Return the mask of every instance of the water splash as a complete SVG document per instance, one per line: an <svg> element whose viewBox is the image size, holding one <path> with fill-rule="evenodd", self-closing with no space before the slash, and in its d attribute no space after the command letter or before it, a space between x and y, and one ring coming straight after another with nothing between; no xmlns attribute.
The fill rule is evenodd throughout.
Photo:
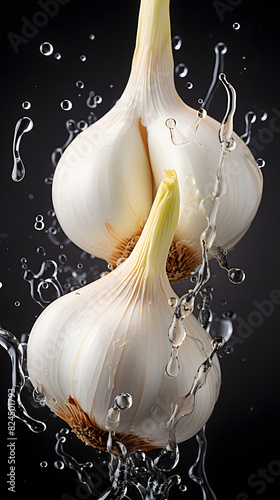
<svg viewBox="0 0 280 500"><path fill-rule="evenodd" d="M45 430L46 426L43 422L36 420L29 415L21 401L21 393L25 384L25 377L23 365L24 357L23 347L17 338L10 332L1 328L0 329L0 344L8 353L10 357L12 365L12 387L9 392L8 403L8 409L11 414L14 415L23 422L35 433L39 433Z"/></svg>
<svg viewBox="0 0 280 500"><path fill-rule="evenodd" d="M196 434L196 439L198 443L198 453L197 458L195 462L189 470L189 477L194 481L200 485L203 496L203 500L217 500L217 499L208 481L205 468L205 461L207 449L207 442L205 430L205 426Z"/></svg>
<svg viewBox="0 0 280 500"><path fill-rule="evenodd" d="M170 135L172 143L176 146L181 146L189 143L193 141L195 137L200 123L202 119L206 117L207 113L205 109L201 108L197 111L197 116L193 123L190 125L184 133L179 130L176 123L175 119L169 117L166 121L165 124L170 131Z"/></svg>
<svg viewBox="0 0 280 500"><path fill-rule="evenodd" d="M227 258L227 254L228 252L224 250L221 246L217 245L216 245L212 247L212 248L214 255L218 263L221 268L226 270L227 272L229 281L234 284L238 284L242 283L245 279L246 277L245 273L242 269L238 268L231 268L228 263Z"/></svg>
<svg viewBox="0 0 280 500"><path fill-rule="evenodd" d="M212 366L214 357L217 351L224 345L225 341L224 337L214 337L212 340L212 348L211 352L207 358L198 368L193 380L192 386L187 394L179 399L174 403L171 404L171 416L168 421L162 424L165 428L169 428L169 436L167 444L159 456L156 461L156 466L161 469L168 471L174 468L178 462L179 458L179 452L176 440L176 429L179 422L182 418L190 415L195 410L196 394L201 388L205 386L208 374Z"/></svg>
<svg viewBox="0 0 280 500"><path fill-rule="evenodd" d="M243 140L247 146L248 145L249 145L251 138L251 134L252 124L256 122L257 117L255 113L252 111L248 111L245 115L245 132L240 136Z"/></svg>
<svg viewBox="0 0 280 500"><path fill-rule="evenodd" d="M31 298L43 308L45 308L49 303L63 295L63 289L61 284L57 276L58 271L58 267L55 261L51 260L47 260L42 262L39 272L36 275L27 265L27 259L23 265L24 269L23 279L29 283L29 287L30 293ZM49 299L43 298L47 290Z"/></svg>
<svg viewBox="0 0 280 500"><path fill-rule="evenodd" d="M21 182L25 175L25 168L21 158L19 148L20 150L20 145L23 134L28 132L32 130L33 126L33 121L28 117L24 117L17 121L14 132L13 145L13 153L14 163L11 176L13 181L17 182Z"/></svg>
<svg viewBox="0 0 280 500"><path fill-rule="evenodd" d="M214 48L215 54L215 62L214 67L211 84L210 85L205 98L201 106L208 111L210 104L219 85L219 75L224 72L224 55L227 51L227 46L222 42L217 43Z"/></svg>

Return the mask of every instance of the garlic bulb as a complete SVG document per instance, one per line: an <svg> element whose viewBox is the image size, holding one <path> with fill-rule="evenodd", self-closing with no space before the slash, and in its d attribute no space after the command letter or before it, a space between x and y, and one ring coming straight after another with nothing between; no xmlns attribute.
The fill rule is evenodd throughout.
<svg viewBox="0 0 280 500"><path fill-rule="evenodd" d="M220 152L218 137L219 123L208 116L202 118L194 138L194 134L197 124L197 112L185 104L178 95L175 88L169 14L169 0L141 0L136 46L129 81L121 97L113 108L105 116L85 130L69 145L58 164L53 180L53 201L56 214L63 230L74 243L88 252L106 260L113 268L127 257L141 233L149 213L154 195L164 175L164 169L172 167L177 171L180 189L180 213L167 265L168 275L171 282L183 279L201 262L200 235L205 227L206 221L199 209L200 202L213 191ZM262 188L262 175L249 149L235 133L236 149L231 154L226 166L228 193L220 203L215 244L228 250L236 244L247 230L255 215L261 198ZM190 139L188 143L177 146L172 143L166 121L170 118L176 120L178 131Z"/></svg>
<svg viewBox="0 0 280 500"><path fill-rule="evenodd" d="M177 224L180 204L178 182L175 170L166 172L166 178L161 183L144 229L132 253L121 266L95 282L61 297L49 305L42 313L34 325L28 342L27 361L29 376L35 388L45 396L45 403L59 416L68 422L78 436L87 444L105 449L108 432L106 416L112 407L117 396L122 393L131 395L133 403L121 416L116 435L129 451L139 448L144 450L165 446L168 438L168 425L174 406L191 388L199 367L207 358L212 349L211 338L192 314L181 321L187 334L179 352L180 371L176 377L169 377L165 371L170 355L170 342L168 338L168 330L173 320L173 310L167 303L174 294L166 274L166 260ZM194 435L204 424L211 414L219 393L220 383L220 369L216 354L206 383L197 393L195 406L191 414L179 422L177 432L178 443Z"/></svg>

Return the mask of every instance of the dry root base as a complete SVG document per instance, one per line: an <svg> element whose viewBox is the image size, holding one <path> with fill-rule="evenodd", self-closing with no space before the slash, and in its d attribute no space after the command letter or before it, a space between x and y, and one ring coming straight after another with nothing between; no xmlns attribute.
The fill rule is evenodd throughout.
<svg viewBox="0 0 280 500"><path fill-rule="evenodd" d="M201 262L201 256L197 254L197 252L191 249L181 241L174 242L174 240L171 245L167 260L166 269L168 278L171 283L181 281L188 278L190 274ZM110 263L108 264L108 268L112 271L129 257L136 244L139 239L139 236L134 236L127 244L123 252L121 252L116 264Z"/></svg>
<svg viewBox="0 0 280 500"><path fill-rule="evenodd" d="M73 397L69 396L67 404L53 409L58 416L67 422L79 439L81 439L85 444L104 451L107 451L107 444L108 432L101 429L90 419L86 412L84 412L78 402ZM154 448L148 441L129 434L116 433L116 438L125 445L128 453L140 449L143 451L148 451Z"/></svg>

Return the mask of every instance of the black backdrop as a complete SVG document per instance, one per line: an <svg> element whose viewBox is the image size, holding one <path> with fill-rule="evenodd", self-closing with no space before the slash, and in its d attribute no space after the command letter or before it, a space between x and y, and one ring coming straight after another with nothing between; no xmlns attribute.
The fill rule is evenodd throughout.
<svg viewBox="0 0 280 500"><path fill-rule="evenodd" d="M279 94L280 74L278 66L280 45L277 20L278 14L273 1L257 2L245 0L201 1L171 0L172 33L181 37L183 46L174 52L175 64L184 63L189 71L185 78L176 77L176 86L181 97L191 106L198 109L198 99L204 97L210 84L214 62L214 45L222 41L229 47L225 57L225 73L236 89L238 98L234 129L241 135L245 129L244 113L252 110L258 117L252 128L252 139L259 150L255 156L264 158L264 195L258 214L247 234L229 256L230 262L246 270L247 280L238 287L229 283L224 272L214 263L212 269L215 275L210 283L214 288L213 310L219 317L223 311L232 310L237 314L232 352L221 357L223 381L220 399L207 426L208 448L206 467L210 482L219 500L279 499L280 486L279 405L279 304L270 305L269 312L259 312L258 304L276 297L280 287L278 258L279 168L280 109ZM66 119L85 120L93 110L99 119L120 96L128 78L135 37L139 4L139 0L69 0L55 4L55 15L41 16L43 2L30 0L26 2L10 2L1 13L1 147L0 276L1 326L11 331L19 338L29 331L41 307L32 300L27 282L23 280L22 259L27 259L28 267L38 274L41 263L48 258L59 262L59 254L67 257L68 273L63 270L60 279L72 276L81 260L81 251L65 241L60 233L52 239L48 230L54 223L51 211L51 186L48 179L52 173L51 153L66 142L68 135L65 126ZM63 425L45 409L33 409L27 395L26 402L35 417L47 420L47 432L36 436L18 420L16 424L16 494L8 492L6 485L8 465L6 401L11 372L9 356L2 350L0 354L1 386L1 434L2 442L1 493L3 497L36 499L41 494L55 499L88 498L87 492L79 487L74 471L55 469L54 435ZM21 153L26 165L26 177L18 184L11 181L13 132L17 120L25 115L33 119L33 130L22 138ZM196 455L196 440L192 439L181 446L181 461L177 469L188 489L184 494L175 488L170 498L201 499L202 495L199 487L188 479L187 472ZM223 90L218 88L208 113L221 121L226 104ZM107 267L103 262L83 261L83 271L78 278L89 280ZM92 460L91 452L73 437L67 450L81 461ZM45 24L34 31L30 27L24 42L18 38L17 53L11 42L11 32L22 37L25 20ZM92 110L85 104L90 90L103 97L102 103ZM44 41L52 43L55 52L47 58L38 49ZM35 217L42 214L45 227L41 232L34 228ZM70 99L74 107L68 112L62 110L59 103L64 99ZM244 323L254 325L244 339ZM25 111L21 106L24 101L31 102L31 108ZM184 283L175 289L182 294L188 286ZM79 79L85 83L84 89L78 89L75 84ZM46 256L38 253L38 247L44 247ZM186 81L194 83L192 89L187 89ZM88 57L83 63L79 58L83 53ZM100 492L107 487L103 478ZM45 460L49 465L43 468L39 465ZM233 29L234 23L240 23L240 29ZM94 41L89 38L90 33L95 35Z"/></svg>

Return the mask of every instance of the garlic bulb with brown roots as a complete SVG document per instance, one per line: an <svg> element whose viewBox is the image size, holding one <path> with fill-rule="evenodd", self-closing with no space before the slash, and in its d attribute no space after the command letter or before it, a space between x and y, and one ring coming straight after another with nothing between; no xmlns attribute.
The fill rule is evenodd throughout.
<svg viewBox="0 0 280 500"><path fill-rule="evenodd" d="M166 171L166 178L161 182L147 221L140 237L131 255L115 270L91 284L60 297L45 309L34 324L28 343L27 358L28 372L33 385L45 398L45 403L59 416L66 421L84 442L98 448L106 449L108 432L107 415L118 394L129 394L133 402L121 416L116 432L117 438L131 451L139 448L145 450L165 446L168 440L169 428L166 424L171 418L174 407L192 387L199 367L208 358L212 348L211 338L193 315L180 319L180 328L184 330L184 338L179 353L180 371L176 377L167 376L166 369L170 356L169 328L173 320L173 310L168 303L173 294L166 272L166 261L177 224L180 211L179 186L176 171ZM220 368L216 354L206 382L197 393L193 411L178 423L176 434L179 443L195 435L210 417L219 394L220 384Z"/></svg>
<svg viewBox="0 0 280 500"><path fill-rule="evenodd" d="M169 0L141 0L136 46L129 80L121 97L108 113L77 136L65 151L56 168L53 183L53 203L58 220L65 233L76 245L93 255L106 260L114 268L129 255L142 231L150 211L154 196L164 176L164 169L174 168L177 173L180 191L180 212L167 263L167 270L170 281L178 281L185 278L201 261L200 236L205 227L205 219L199 208L201 201L212 192L220 155L218 136L219 123L202 111L198 112L185 104L178 95L175 88L169 12ZM215 244L228 250L236 244L248 229L257 211L262 192L262 175L249 149L237 135L233 134L236 146L227 161L226 172L228 191L220 204ZM177 145L172 142L166 122L169 118L176 125L176 130L187 139Z"/></svg>

